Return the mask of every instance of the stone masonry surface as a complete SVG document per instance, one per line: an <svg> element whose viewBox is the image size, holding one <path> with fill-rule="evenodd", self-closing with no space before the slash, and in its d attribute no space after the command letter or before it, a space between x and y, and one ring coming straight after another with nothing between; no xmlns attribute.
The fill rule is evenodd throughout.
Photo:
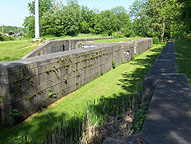
<svg viewBox="0 0 191 144"><path fill-rule="evenodd" d="M106 39L113 39L113 37L104 37L100 38L96 38L82 39L74 39L64 40L48 41L46 42L42 45L30 52L21 59L25 59L31 57L43 55L51 54L53 53L67 51L77 49L81 44L82 42L87 41L103 40Z"/></svg>
<svg viewBox="0 0 191 144"><path fill-rule="evenodd" d="M151 100L150 105L148 112L148 115L144 123L141 133L134 135L130 136L126 139L120 140L108 138L102 144L189 144L191 141L191 126L190 128L191 122L191 89L188 83L188 80L185 74L177 74L176 59L174 48L173 40L170 40L164 48L160 55L144 80L144 94L143 92L142 102L147 103ZM150 97L153 92L152 100Z"/></svg>
<svg viewBox="0 0 191 144"><path fill-rule="evenodd" d="M105 45L100 45L96 47L92 48L81 48L73 50L45 55L28 58L9 62L0 62L0 93L3 97L0 107L1 120L3 120L10 124L14 124L19 121L23 120L40 109L54 102L60 98L76 90L81 86L100 76L102 72L108 72L112 67L112 60L116 61L116 65L118 65L123 61L128 61L132 59L136 55L149 49L152 45L152 38L128 42ZM18 115L13 118L9 114L13 112L13 110L17 110Z"/></svg>

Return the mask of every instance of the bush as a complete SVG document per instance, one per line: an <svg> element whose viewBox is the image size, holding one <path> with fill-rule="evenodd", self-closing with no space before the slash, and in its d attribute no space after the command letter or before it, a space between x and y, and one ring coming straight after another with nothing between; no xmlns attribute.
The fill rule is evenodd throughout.
<svg viewBox="0 0 191 144"><path fill-rule="evenodd" d="M1 34L0 35L0 41L7 41L14 40L14 38L9 36L5 36Z"/></svg>
<svg viewBox="0 0 191 144"><path fill-rule="evenodd" d="M113 59L112 61L112 68L115 69L116 67L116 63Z"/></svg>
<svg viewBox="0 0 191 144"><path fill-rule="evenodd" d="M167 38L169 37L165 37L163 41L166 43L167 43L169 39Z"/></svg>
<svg viewBox="0 0 191 144"><path fill-rule="evenodd" d="M121 32L114 32L113 31L112 36L116 38L122 38L126 36Z"/></svg>
<svg viewBox="0 0 191 144"><path fill-rule="evenodd" d="M158 37L154 37L153 40L153 44L159 44L159 38Z"/></svg>
<svg viewBox="0 0 191 144"><path fill-rule="evenodd" d="M0 34L0 41L3 41L4 39L2 34Z"/></svg>

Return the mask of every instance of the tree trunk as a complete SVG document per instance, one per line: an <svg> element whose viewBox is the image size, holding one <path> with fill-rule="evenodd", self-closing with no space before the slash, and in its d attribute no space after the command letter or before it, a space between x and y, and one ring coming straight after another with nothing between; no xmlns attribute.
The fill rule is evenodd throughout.
<svg viewBox="0 0 191 144"><path fill-rule="evenodd" d="M165 29L165 16L164 16L163 29L162 36L161 34L162 41L163 43Z"/></svg>

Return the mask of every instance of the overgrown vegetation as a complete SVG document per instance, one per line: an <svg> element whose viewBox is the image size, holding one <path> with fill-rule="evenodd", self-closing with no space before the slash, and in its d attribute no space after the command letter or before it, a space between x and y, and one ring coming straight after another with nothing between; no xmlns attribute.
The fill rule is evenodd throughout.
<svg viewBox="0 0 191 144"><path fill-rule="evenodd" d="M58 104L48 109L42 109L41 113L24 123L9 129L0 130L0 143L7 143L7 139L11 143L17 143L23 141L27 141L37 143L44 142L54 143L61 141L67 143L89 142L100 143L104 140L105 137L110 136L117 137L131 135L134 131L130 128L132 128L134 116L140 104L141 89L143 80L161 51L164 45L155 45L148 51L143 53L135 58L132 62L128 63L122 64L104 75L80 88L78 91L66 97ZM115 135L110 135L112 131Z"/></svg>
<svg viewBox="0 0 191 144"><path fill-rule="evenodd" d="M190 55L191 53L191 39L175 39L174 42L175 42L174 46L175 44L176 58L178 67L178 71L179 73L183 73L187 75L189 82L188 80L190 87L191 85L191 67L190 69L191 59Z"/></svg>
<svg viewBox="0 0 191 144"><path fill-rule="evenodd" d="M14 38L9 36L5 36L0 34L0 41L7 41L14 40Z"/></svg>
<svg viewBox="0 0 191 144"><path fill-rule="evenodd" d="M149 104L145 103L141 103L139 107L138 108L138 109L135 115L134 122L134 126L133 124L134 128L134 133L140 133L143 126L145 120L148 113L148 108Z"/></svg>

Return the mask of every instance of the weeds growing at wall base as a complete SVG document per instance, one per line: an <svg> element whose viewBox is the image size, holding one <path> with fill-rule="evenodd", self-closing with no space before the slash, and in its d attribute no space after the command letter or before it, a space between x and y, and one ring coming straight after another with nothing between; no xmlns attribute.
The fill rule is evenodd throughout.
<svg viewBox="0 0 191 144"><path fill-rule="evenodd" d="M77 114L75 114L73 118L67 123L63 122L59 122L53 121L53 124L57 126L56 130L47 136L47 139L43 143L47 144L68 143L66 144L81 143L83 144L88 143L94 143L98 144L103 142L106 137L120 138L124 138L134 133L133 124L134 117L142 110L137 110L141 99L142 91L142 86L138 85L135 90L131 94L127 94L120 98L116 97L112 99L108 99L103 97L100 99L94 100L93 103L89 103L86 108L82 117ZM14 140L9 141L9 143L33 143L36 139L28 141L27 136L19 136ZM51 116L47 114L48 117L52 120ZM136 129L137 128L135 124Z"/></svg>

